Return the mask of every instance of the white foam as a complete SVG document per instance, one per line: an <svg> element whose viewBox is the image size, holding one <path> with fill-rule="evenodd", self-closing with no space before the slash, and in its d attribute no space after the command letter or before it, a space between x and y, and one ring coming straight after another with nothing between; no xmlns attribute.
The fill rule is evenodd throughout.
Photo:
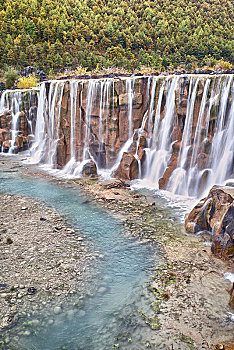
<svg viewBox="0 0 234 350"><path fill-rule="evenodd" d="M234 273L233 273L228 272L224 274L224 278L228 280L232 283L234 283Z"/></svg>

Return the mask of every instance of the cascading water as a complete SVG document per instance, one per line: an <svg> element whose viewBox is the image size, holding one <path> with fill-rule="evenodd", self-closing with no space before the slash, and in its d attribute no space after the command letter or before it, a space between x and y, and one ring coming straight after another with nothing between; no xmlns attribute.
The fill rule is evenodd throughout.
<svg viewBox="0 0 234 350"><path fill-rule="evenodd" d="M138 163L139 172L138 177L142 179L141 185L165 189L177 194L193 196L199 195L214 183L221 183L232 176L233 172L233 79L233 75L212 76L189 76L147 77L116 79L100 79L61 81L53 81L41 84L39 98L34 141L31 151L30 163L39 163L57 175L72 177L80 177L85 164L91 161L95 162L99 174L113 174L120 166L122 157L125 152L131 153ZM10 109L15 104L11 102L16 92L3 93L0 105ZM138 153L140 137L145 138L146 147L140 159ZM12 130L12 147L17 131L15 125ZM16 96L18 105L20 97Z"/></svg>
<svg viewBox="0 0 234 350"><path fill-rule="evenodd" d="M229 100L232 77L228 77L224 78L220 77L216 83L219 91L221 85L221 89L214 99L214 87L213 85L209 99L208 92L210 84L210 79L206 79L199 111L198 118L196 122L195 134L192 137L192 132L193 114L187 114L186 117L190 125L190 132L185 128L183 133L190 142L187 149L193 150L189 158L183 148L187 145L182 145L181 159L179 156L179 165L172 174L168 186L168 190L174 193L192 196L201 195L206 189L214 184L221 184L233 174L233 138L234 128L233 121L234 117L233 112L233 107L230 108L229 116L227 116L227 107ZM213 127L209 119L213 104L218 104L220 98L220 103L217 118ZM207 137L209 132L209 128L214 128L214 133L211 145ZM207 167L202 168L201 164L203 156L206 161ZM210 146L212 151L205 153L204 151L205 146ZM190 161L190 165L186 168L186 162ZM206 115L205 111L208 104L208 110ZM232 106L233 104L233 96L232 98Z"/></svg>
<svg viewBox="0 0 234 350"><path fill-rule="evenodd" d="M158 103L154 126L153 135L151 142L152 144L148 157L146 172L146 178L150 181L157 184L159 179L163 174L167 166L170 157L171 149L171 141L170 136L173 125L173 119L175 111L175 90L178 82L178 78L167 79L168 90L167 93L167 101L165 109L165 117L161 120L160 114L160 110L162 99L163 94L164 84L162 86L160 92L160 97Z"/></svg>
<svg viewBox="0 0 234 350"><path fill-rule="evenodd" d="M231 77L228 77L223 88L219 113L216 122L215 128L215 132L211 148L210 163L210 170L209 176L208 183L212 184L217 183L221 183L230 176L234 174L234 133L234 86L231 87ZM232 90L232 101L230 111L227 119L226 117L226 113L230 90Z"/></svg>
<svg viewBox="0 0 234 350"><path fill-rule="evenodd" d="M46 87L46 83L42 83L38 100L37 120L35 132L35 136L34 143L30 151L31 155L29 161L32 164L36 164L41 163L46 164L46 169L52 169L56 166L55 161L56 154L56 150L59 134L60 118L62 98L64 89L64 82L51 82L49 91L47 99Z"/></svg>
<svg viewBox="0 0 234 350"><path fill-rule="evenodd" d="M25 134L27 129L27 135L31 135L33 132L32 124L33 114L31 110L33 105L35 105L37 92L36 90L18 90L10 91L12 90L7 90L3 92L0 101L0 116L9 113L11 116L11 123L7 127L8 130L10 130L10 138L5 141L9 141L9 154L17 153L19 148L16 144L16 139L19 134L22 134L22 130L20 130L20 118L25 116L27 123L24 132ZM4 148L4 143L3 143L1 152ZM24 113L22 113L22 109L24 109Z"/></svg>
<svg viewBox="0 0 234 350"><path fill-rule="evenodd" d="M191 79L189 87L189 90L187 106L186 117L183 135L182 138L180 150L178 160L178 166L172 175L169 181L168 187L171 192L176 193L178 190L178 188L183 188L185 181L185 177L186 171L184 168L186 164L188 151L191 146L191 139L193 116L194 106L199 78L198 78L194 85L194 79Z"/></svg>
<svg viewBox="0 0 234 350"><path fill-rule="evenodd" d="M133 106L134 92L134 87L135 79L126 79L126 89L128 97L128 131L129 139L132 135L132 110Z"/></svg>

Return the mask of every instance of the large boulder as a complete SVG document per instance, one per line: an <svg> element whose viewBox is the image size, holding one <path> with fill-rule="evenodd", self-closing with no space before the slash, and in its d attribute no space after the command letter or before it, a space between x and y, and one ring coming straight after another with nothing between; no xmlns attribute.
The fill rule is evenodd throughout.
<svg viewBox="0 0 234 350"><path fill-rule="evenodd" d="M197 204L186 218L185 223L186 232L193 233L206 230L212 234L212 244L211 251L217 256L221 258L234 260L234 205L233 201L234 193L234 188L228 187L213 186L207 197L203 199Z"/></svg>
<svg viewBox="0 0 234 350"><path fill-rule="evenodd" d="M216 229L214 230L211 249L214 254L219 256L221 257L225 257L229 258L230 257L234 258L234 203L232 203L222 218Z"/></svg>
<svg viewBox="0 0 234 350"><path fill-rule="evenodd" d="M95 177L99 176L97 174L97 169L96 165L94 161L91 160L85 164L84 165L82 171L82 176L85 177Z"/></svg>
<svg viewBox="0 0 234 350"><path fill-rule="evenodd" d="M115 176L121 179L126 180L132 180L137 178L138 174L138 163L136 159L131 153L125 152L124 152L120 163L118 168L115 173Z"/></svg>

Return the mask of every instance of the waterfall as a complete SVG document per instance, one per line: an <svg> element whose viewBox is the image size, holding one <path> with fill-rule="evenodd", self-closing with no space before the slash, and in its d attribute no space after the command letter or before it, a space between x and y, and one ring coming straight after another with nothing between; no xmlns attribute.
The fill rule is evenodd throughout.
<svg viewBox="0 0 234 350"><path fill-rule="evenodd" d="M96 98L97 86L96 82L94 80L90 80L89 82L87 96L86 110L85 123L85 138L84 143L83 158L82 160L84 161L90 158L89 143L90 132L91 120L92 110L93 104L93 100Z"/></svg>
<svg viewBox="0 0 234 350"><path fill-rule="evenodd" d="M178 162L178 166L173 172L169 181L168 187L169 191L174 193L187 194L187 187L186 172L185 168L187 160L188 152L191 147L191 138L193 121L193 117L195 101L196 97L198 84L199 82L199 77L194 84L194 79L192 78L190 82L186 113L185 124L179 153Z"/></svg>
<svg viewBox="0 0 234 350"><path fill-rule="evenodd" d="M175 90L177 86L178 79L179 78L175 77L167 80L167 100L165 108L165 116L161 120L161 114L160 112L163 94L164 88L164 82L162 85L160 90L158 103L156 112L155 119L153 134L151 142L151 148L147 150L148 156L146 174L145 178L149 181L157 185L158 181L163 174L167 166L170 157L171 149L171 133L173 125L173 119L175 111Z"/></svg>
<svg viewBox="0 0 234 350"><path fill-rule="evenodd" d="M40 90L38 101L37 117L34 142L30 152L31 153L30 162L32 164L37 164L41 161L42 157L42 153L44 149L46 139L45 138L45 129L44 108L45 110L47 104L45 83L42 83Z"/></svg>
<svg viewBox="0 0 234 350"><path fill-rule="evenodd" d="M46 83L41 84L40 92L38 100L37 119L36 127L35 132L35 137L33 145L31 149L31 156L28 162L34 164L42 163L46 169L52 169L56 167L56 154L57 144L59 137L60 117L62 100L64 88L64 83L62 82L52 81L49 88L48 99L46 93Z"/></svg>
<svg viewBox="0 0 234 350"><path fill-rule="evenodd" d="M169 181L167 189L174 193L192 196L201 195L206 189L214 184L222 184L227 178L233 174L233 137L234 131L233 96L232 97L232 104L228 119L226 112L229 99L232 77L230 76L224 79L222 77L213 83L209 100L207 98L210 85L210 79L206 79L200 106L198 118L196 124L195 134L192 141L192 132L193 112L190 107L194 102L194 98L190 98L190 90L188 101L185 127L184 127L179 157L178 166L174 171ZM214 133L212 141L211 150L208 154L202 153L202 149L205 143L208 143L208 137L210 122L210 116L212 108L217 101L220 97L220 104L218 114L214 128ZM199 166L199 151L201 157L207 158L207 167L201 169ZM189 158L187 154L189 149L192 149L191 158L189 168L186 169L186 163ZM195 96L196 86L191 94ZM205 116L205 109L208 104L208 110ZM217 84L216 92L214 88L216 82Z"/></svg>
<svg viewBox="0 0 234 350"><path fill-rule="evenodd" d="M60 114L61 110L61 105L64 88L64 84L62 83L59 84L55 82L51 85L48 103L49 114L48 129L48 154L45 160L45 162L50 170L56 167L56 153L57 143L59 139Z"/></svg>
<svg viewBox="0 0 234 350"><path fill-rule="evenodd" d="M134 89L135 79L126 79L126 90L128 97L128 133L130 139L132 135L132 113L134 97Z"/></svg>
<svg viewBox="0 0 234 350"><path fill-rule="evenodd" d="M129 78L49 81L41 84L39 93L31 91L6 91L2 93L0 103L0 123L6 124L3 114L10 111L12 117L10 126L9 151L13 153L18 135L22 135L19 125L19 118L24 110L27 121L27 133L34 137L28 162L39 164L56 175L67 177L81 177L84 165L91 161L95 163L99 174L113 175L120 166L125 166L121 162L124 153L128 151L138 163L139 172L138 177L142 186L149 186L166 190L176 194L190 196L199 196L214 184L221 184L232 177L234 172L233 166L234 148L233 136L234 132L234 98L233 75L208 76L204 75L186 75L182 76L133 77ZM36 123L31 115L35 112L35 97L38 93ZM3 134L0 133L0 143L4 144Z"/></svg>
<svg viewBox="0 0 234 350"><path fill-rule="evenodd" d="M213 139L211 152L210 157L210 166L211 170L209 176L208 183L211 185L215 183L221 183L230 176L234 174L234 133L234 86L231 87L231 77L228 77L226 80L222 90L221 103L218 115L215 126L215 133ZM232 102L228 118L226 120L226 113L229 97L230 90L232 90Z"/></svg>
<svg viewBox="0 0 234 350"><path fill-rule="evenodd" d="M0 103L0 116L9 113L11 116L11 122L8 128L10 130L9 147L9 154L18 153L19 148L17 144L17 136L26 136L26 133L32 133L32 122L30 119L31 115L30 110L31 106L35 103L35 95L37 94L36 90L15 90L13 91L9 90L5 90L1 96ZM27 123L24 128L26 130L20 130L20 118L26 118ZM21 110L24 105L24 111Z"/></svg>

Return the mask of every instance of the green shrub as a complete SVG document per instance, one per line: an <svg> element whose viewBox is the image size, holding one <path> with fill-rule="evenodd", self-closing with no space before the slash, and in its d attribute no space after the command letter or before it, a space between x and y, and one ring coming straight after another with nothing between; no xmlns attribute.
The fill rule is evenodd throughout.
<svg viewBox="0 0 234 350"><path fill-rule="evenodd" d="M5 80L5 84L7 89L8 89L12 88L17 78L17 72L13 67L9 67L6 72L4 76Z"/></svg>

